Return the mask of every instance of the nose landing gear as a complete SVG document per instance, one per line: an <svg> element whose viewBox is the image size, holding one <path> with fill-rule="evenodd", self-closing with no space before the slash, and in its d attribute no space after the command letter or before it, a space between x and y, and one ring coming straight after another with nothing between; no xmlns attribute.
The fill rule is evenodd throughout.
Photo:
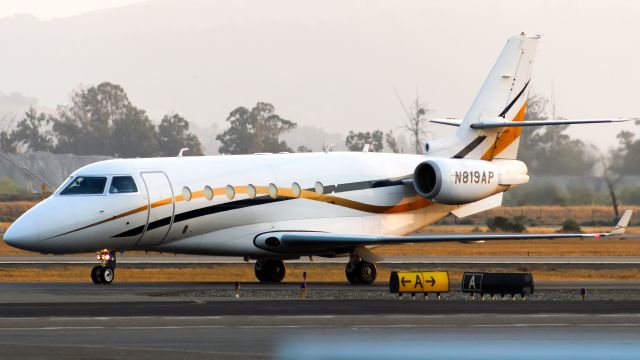
<svg viewBox="0 0 640 360"><path fill-rule="evenodd" d="M115 252L105 249L97 252L97 259L102 263L94 267L91 272L91 278L94 284L111 284L115 277L116 259Z"/></svg>

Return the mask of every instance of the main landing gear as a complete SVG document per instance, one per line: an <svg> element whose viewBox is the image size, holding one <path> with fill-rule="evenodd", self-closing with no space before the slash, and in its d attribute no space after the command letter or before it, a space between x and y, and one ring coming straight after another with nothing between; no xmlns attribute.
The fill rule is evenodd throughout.
<svg viewBox="0 0 640 360"><path fill-rule="evenodd" d="M257 279L261 282L280 282L285 278L286 269L283 260L261 259L256 262L255 267L255 274Z"/></svg>
<svg viewBox="0 0 640 360"><path fill-rule="evenodd" d="M365 261L354 255L352 255L349 261L346 266L345 273L348 281L352 284L364 284L368 285L373 284L377 276L377 272L376 265L373 263Z"/></svg>
<svg viewBox="0 0 640 360"><path fill-rule="evenodd" d="M94 267L91 272L91 278L94 284L111 284L114 279L115 275L116 261L116 257L115 252L111 252L105 249L98 252L97 259L102 263Z"/></svg>

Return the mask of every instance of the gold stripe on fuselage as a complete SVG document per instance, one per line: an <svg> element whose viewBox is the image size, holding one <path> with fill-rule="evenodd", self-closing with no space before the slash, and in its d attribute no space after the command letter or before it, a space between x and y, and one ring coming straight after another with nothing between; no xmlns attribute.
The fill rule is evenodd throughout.
<svg viewBox="0 0 640 360"><path fill-rule="evenodd" d="M303 190L299 197L303 199L328 203L356 210L376 214L391 214L400 213L418 210L426 207L432 204L432 202L418 195L403 198L394 205L374 205L339 197L332 195L318 194L312 191ZM144 205L135 209L122 213L112 217L57 236L65 235L99 225L131 215L147 210L148 206ZM278 196L295 199L292 188L278 188ZM172 199L170 197L151 203L151 208L155 208L172 204ZM264 186L255 186L257 195L268 195L268 187ZM237 194L244 194L248 193L248 186L238 186L233 188ZM204 190L192 192L192 199L205 198ZM226 187L213 188L214 195L219 195L226 194ZM185 201L183 194L175 197L175 203Z"/></svg>

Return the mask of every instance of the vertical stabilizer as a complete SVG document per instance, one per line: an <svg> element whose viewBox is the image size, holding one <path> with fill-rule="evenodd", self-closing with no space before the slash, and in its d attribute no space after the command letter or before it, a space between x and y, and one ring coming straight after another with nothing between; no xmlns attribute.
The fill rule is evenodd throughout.
<svg viewBox="0 0 640 360"><path fill-rule="evenodd" d="M535 54L539 36L529 36L523 33L508 39L506 44L486 79L453 138L446 139L447 144L445 148L436 147L433 155L460 158L491 160L495 158L510 159L516 159L521 131L521 127L485 129L472 129L471 125L477 123L523 121Z"/></svg>

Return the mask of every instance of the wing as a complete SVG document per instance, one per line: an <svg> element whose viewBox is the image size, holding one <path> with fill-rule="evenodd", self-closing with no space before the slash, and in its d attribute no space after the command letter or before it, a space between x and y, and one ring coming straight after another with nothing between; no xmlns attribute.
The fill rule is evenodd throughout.
<svg viewBox="0 0 640 360"><path fill-rule="evenodd" d="M475 234L432 234L405 236L387 236L340 234L320 232L290 231L277 231L260 234L254 240L254 244L259 248L273 252L287 254L320 254L329 252L338 253L365 246L411 243L465 242L478 242L500 240L522 240L576 238L585 238L618 237L624 233L632 214L632 210L627 210L612 231L601 233L572 233L566 234L562 233L544 234L487 234L481 233Z"/></svg>

